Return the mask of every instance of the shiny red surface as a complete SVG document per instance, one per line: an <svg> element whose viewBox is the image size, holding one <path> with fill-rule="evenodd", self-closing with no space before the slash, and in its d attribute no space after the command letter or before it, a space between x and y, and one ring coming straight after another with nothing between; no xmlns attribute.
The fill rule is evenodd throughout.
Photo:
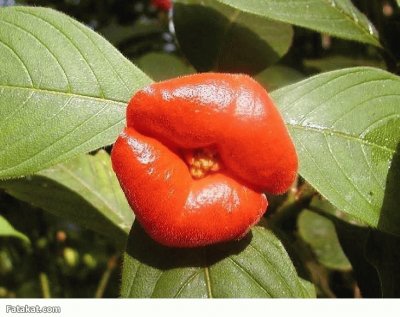
<svg viewBox="0 0 400 317"><path fill-rule="evenodd" d="M201 246L239 238L246 234L252 225L258 222L268 205L263 190L276 195L285 192L294 181L297 171L297 155L282 119L265 90L248 76L226 74L206 73L187 76L151 85L135 94L128 105L127 114L127 127L115 143L112 153L113 167L129 202L142 226L153 239L167 246L180 247ZM204 148L216 148L221 162L221 170L200 179L193 179L182 156L182 150Z"/></svg>

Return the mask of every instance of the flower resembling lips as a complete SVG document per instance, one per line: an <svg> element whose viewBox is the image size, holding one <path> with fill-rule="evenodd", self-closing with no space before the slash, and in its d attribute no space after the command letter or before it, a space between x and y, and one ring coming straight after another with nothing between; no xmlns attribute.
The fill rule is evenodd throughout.
<svg viewBox="0 0 400 317"><path fill-rule="evenodd" d="M205 73L186 76L153 84L137 92L130 101L127 110L127 126L117 140L112 151L113 168L128 200L144 230L157 242L170 247L196 247L241 238L258 222L266 210L268 203L264 193L280 194L286 191L294 181L298 166L295 149L281 117L267 93L257 82L245 75Z"/></svg>

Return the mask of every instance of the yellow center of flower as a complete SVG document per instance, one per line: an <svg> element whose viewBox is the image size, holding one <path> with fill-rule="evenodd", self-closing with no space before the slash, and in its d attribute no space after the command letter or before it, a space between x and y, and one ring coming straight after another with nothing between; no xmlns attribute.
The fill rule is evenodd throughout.
<svg viewBox="0 0 400 317"><path fill-rule="evenodd" d="M219 171L221 167L219 161L217 153L214 149L204 148L200 148L202 149L189 150L184 153L184 157L189 167L189 171L193 178L198 179L202 178L206 176L211 173Z"/></svg>

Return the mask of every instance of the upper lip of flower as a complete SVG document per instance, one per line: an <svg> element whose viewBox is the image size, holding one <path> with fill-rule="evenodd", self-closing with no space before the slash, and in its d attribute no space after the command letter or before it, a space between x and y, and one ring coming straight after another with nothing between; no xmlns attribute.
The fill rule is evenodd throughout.
<svg viewBox="0 0 400 317"><path fill-rule="evenodd" d="M204 73L188 76L150 85L137 94L131 99L132 106L127 109L127 125L134 128L142 134L158 139L170 147L186 151L206 150L212 146L217 149L218 158L213 169L233 177L249 187L260 192L264 191L274 194L282 194L295 179L297 168L297 156L289 135L281 117L265 90L250 77L241 75ZM198 162L194 164L188 164L191 175L198 179L215 171Z"/></svg>

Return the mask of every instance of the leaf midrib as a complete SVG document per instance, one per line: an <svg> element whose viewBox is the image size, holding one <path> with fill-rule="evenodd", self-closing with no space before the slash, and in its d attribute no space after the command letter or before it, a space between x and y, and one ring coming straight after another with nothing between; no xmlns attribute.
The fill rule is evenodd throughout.
<svg viewBox="0 0 400 317"><path fill-rule="evenodd" d="M336 5L333 9L334 9L343 15L343 19L340 20L347 20L351 21L351 23L355 25L356 28L360 30L363 35L372 40L374 44L372 45L376 45L377 47L381 47L381 45L378 39L374 36L369 33L360 23L356 23L354 19L346 12L342 10ZM289 16L284 14L279 17L280 18L275 17L275 18L269 16L263 15L262 16L273 20L282 22L284 23L295 24L300 26L300 24L289 22L285 17ZM230 6L231 8L238 9L229 3L227 3L218 1L221 3ZM324 31L324 32L334 36L338 36L337 35L331 32ZM240 10L247 13L255 14L249 10ZM342 33L341 31L340 35L344 37L348 33ZM306 26L301 25L301 27L305 27ZM369 44L373 44L370 41ZM309 28L311 27L307 27L305 28Z"/></svg>
<svg viewBox="0 0 400 317"><path fill-rule="evenodd" d="M360 143L364 145L378 148L382 150L391 154L395 154L395 150L389 148L379 144L368 141L366 139L360 138L354 135L349 134L341 131L331 129L327 127L315 128L316 127L303 126L303 125L286 122L287 125L295 129L312 132L315 133L320 133L325 135L327 134L330 136L335 135L335 136L351 140Z"/></svg>
<svg viewBox="0 0 400 317"><path fill-rule="evenodd" d="M368 37L373 40L373 41L379 48L381 46L379 42L379 39L374 36L359 23L356 22L353 18L353 16L351 16L344 10L340 8L338 4L335 4L337 5L333 8L336 10L340 13L343 14L344 17L349 20L360 30ZM358 12L358 13L362 15L362 12ZM329 1L329 0L327 0L327 1L330 6Z"/></svg>
<svg viewBox="0 0 400 317"><path fill-rule="evenodd" d="M207 266L204 267L205 280L207 288L207 292L208 298L213 298L212 290L211 285L211 280L210 276L209 267Z"/></svg>
<svg viewBox="0 0 400 317"><path fill-rule="evenodd" d="M14 89L19 90L17 89L24 90L33 91L38 93L62 96L73 98L79 98L86 99L98 102L103 102L112 103L118 106L125 107L126 107L127 101L123 100L119 100L110 98L104 98L87 95L83 94L67 92L64 91L52 90L44 88L27 87L21 86L16 86L10 85L0 84L0 88L7 89Z"/></svg>

